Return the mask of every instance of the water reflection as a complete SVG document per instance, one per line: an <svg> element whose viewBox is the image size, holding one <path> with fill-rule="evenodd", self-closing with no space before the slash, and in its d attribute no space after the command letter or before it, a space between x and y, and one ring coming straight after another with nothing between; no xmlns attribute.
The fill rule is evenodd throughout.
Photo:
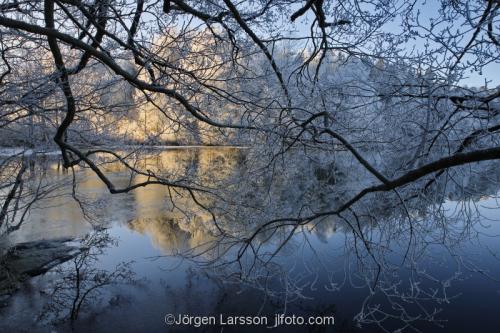
<svg viewBox="0 0 500 333"><path fill-rule="evenodd" d="M128 227L137 232L148 235L154 247L166 254L170 254L180 252L184 252L194 248L199 248L214 241L215 239L204 226L204 221L196 218L188 221L182 216L175 217L167 216L156 218L141 218L130 221Z"/></svg>
<svg viewBox="0 0 500 333"><path fill-rule="evenodd" d="M79 169L76 174L77 184L77 198L86 205L81 205L72 198L71 176L58 167L60 161L55 157L46 157L36 162L28 186L34 187L41 186L47 187L47 195L39 197L30 208L29 217L16 232L11 233L5 241L12 245L16 243L43 239L48 240L52 239L84 236L92 227L91 223L96 222L102 227L109 225L110 221L123 223L136 218L153 218L162 217L166 211L175 211L181 214L199 215L200 211L191 212L197 206L189 195L179 193L164 186L156 186L140 187L132 192L110 196L104 185L90 169ZM221 182L230 178L240 160L241 150L230 148L206 149L175 149L159 151L135 152L127 156L137 166L163 175L167 178L181 181L180 177L188 179L194 184L202 184L206 188L215 187ZM132 177L119 162L108 160L104 154L100 162L115 181L124 184L142 182L146 176L136 175ZM87 213L92 219L85 219ZM33 195L25 201L31 201Z"/></svg>
<svg viewBox="0 0 500 333"><path fill-rule="evenodd" d="M77 197L82 205L73 199L71 176L63 174L55 161L45 161L43 182L57 185L57 190L39 200L19 229L2 240L4 248L19 243L68 237L79 239L87 250L79 257L53 271L54 283L31 282L34 290L41 287L53 300L39 300L25 290L13 297L0 315L22 324L24 311L16 312L22 304L29 303L33 313L45 313L45 324L58 326L53 322L68 319L73 322L73 330L164 331L163 316L167 313L218 314L265 314L270 316L281 312L306 314L333 313L337 318L336 332L363 330L354 326L360 325L367 331L438 331L443 324L446 330L467 331L472 325L460 325L460 311L453 304L474 304L478 284L488 292L480 300L489 307L478 311L468 310L468 316L478 320L499 306L500 301L495 293L500 287L494 281L500 274L497 257L500 247L495 236L500 234L496 196L500 174L493 164L481 164L471 178L457 168L454 180L461 179L467 186L456 186L456 182L439 183L435 191L417 200L401 200L413 193L410 189L369 198L342 214L328 216L306 223L287 221L268 224L271 220L285 216L299 217L322 212L346 200L365 181L341 159L319 163L310 160L300 153L283 163L297 166L291 169L277 165L265 169L247 150L212 148L132 152L128 158L136 165L175 181L183 180L208 191L196 194L195 201L190 193L163 186L141 187L132 192L109 196L102 183L87 169L78 170ZM124 184L142 182L145 176L132 176L114 161L102 156L100 162L114 181ZM104 315L126 318L125 323L116 320L100 323L90 320ZM101 290L93 297L81 297L89 290ZM41 329L43 323L30 323L30 327ZM329 327L315 327L319 331L329 331ZM146 278L146 284L133 283ZM301 332L300 327L287 328Z"/></svg>
<svg viewBox="0 0 500 333"><path fill-rule="evenodd" d="M112 269L107 270L100 268L97 264L99 258L108 247L115 245L116 241L105 231L101 230L89 234L82 239L80 246L81 252L69 261L59 266L50 273L56 278L50 281L44 289L48 298L37 320L50 323L64 323L69 319L71 324L78 319L81 313L90 310L97 311L103 303L114 306L118 305L123 296L119 294L109 295L109 287L113 285L131 285L139 283L134 279L135 273L130 267L132 262L121 262Z"/></svg>

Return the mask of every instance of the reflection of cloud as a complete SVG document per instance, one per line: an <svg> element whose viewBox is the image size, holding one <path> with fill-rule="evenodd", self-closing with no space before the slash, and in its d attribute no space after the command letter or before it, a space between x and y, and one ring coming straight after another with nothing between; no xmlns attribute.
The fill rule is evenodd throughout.
<svg viewBox="0 0 500 333"><path fill-rule="evenodd" d="M157 248L165 252L169 253L188 250L206 244L214 239L201 220L195 218L185 222L184 219L167 216L157 218L140 218L130 221L128 225L131 229L142 234L147 234L151 239L153 245Z"/></svg>

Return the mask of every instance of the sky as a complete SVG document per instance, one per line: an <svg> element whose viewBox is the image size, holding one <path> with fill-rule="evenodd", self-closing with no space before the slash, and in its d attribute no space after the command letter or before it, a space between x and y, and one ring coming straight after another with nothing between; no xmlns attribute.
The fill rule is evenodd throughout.
<svg viewBox="0 0 500 333"><path fill-rule="evenodd" d="M500 62L496 61L484 66L482 72L476 71L472 69L466 73L464 78L459 83L472 87L480 87L485 86L485 81L487 81L487 87L492 88L500 86ZM439 14L438 12L441 6L441 1L432 0L421 1L413 8L420 11L420 21L424 24L430 23L430 18L436 18ZM295 24L296 35L306 35L310 33L311 13L308 13L309 17L304 16L300 23ZM413 49L422 51L427 40L422 38L410 41L404 48L409 51ZM401 21L395 20L384 25L383 31L388 32L397 32L402 31ZM450 23L450 30L455 31L458 29L463 29L463 22L457 21ZM461 46L465 45L472 37L472 31L465 35ZM466 56L462 59L462 63L465 63L472 58ZM478 37L480 38L487 33L483 33Z"/></svg>
<svg viewBox="0 0 500 333"><path fill-rule="evenodd" d="M465 77L459 83L471 87L480 87L485 86L485 81L488 81L487 86L489 88L500 86L500 62L497 61L484 66L482 72L478 72L473 69L467 72ZM294 37L310 35L310 26L313 17L311 10L296 20L294 24L290 24L289 17L290 13L296 9L292 7L292 10L282 13L282 17L268 23L269 27L279 30L283 32L287 29L294 30L289 35ZM429 23L430 18L439 16L438 12L442 2L438 0L420 0L413 10L419 10L422 23ZM423 50L426 40L421 38L414 40L403 46L403 48L409 51L413 49L417 50ZM386 24L382 29L386 32L397 32L402 30L401 21L395 20ZM453 22L450 29L453 31L461 27L463 22ZM470 31L464 38L462 45L465 45L472 35ZM202 22L195 19L190 22L194 26L202 24ZM466 63L470 58L464 57L461 63ZM261 33L257 32L262 37L264 32ZM401 4L407 1L401 0ZM178 21L182 24L183 20Z"/></svg>

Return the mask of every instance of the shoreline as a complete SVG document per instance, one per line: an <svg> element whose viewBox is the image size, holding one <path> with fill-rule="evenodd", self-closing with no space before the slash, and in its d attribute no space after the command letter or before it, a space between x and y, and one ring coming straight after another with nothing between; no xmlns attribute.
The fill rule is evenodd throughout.
<svg viewBox="0 0 500 333"><path fill-rule="evenodd" d="M252 148L248 146L244 146L236 145L235 146L229 145L156 145L152 146L130 145L124 145L120 146L97 146L97 150L99 148L122 150L128 148L134 149L153 150L163 150L186 149L248 149ZM58 156L62 153L58 150L37 150L36 148L14 147L0 147L0 157L10 157L16 155L21 155L25 156L34 155Z"/></svg>

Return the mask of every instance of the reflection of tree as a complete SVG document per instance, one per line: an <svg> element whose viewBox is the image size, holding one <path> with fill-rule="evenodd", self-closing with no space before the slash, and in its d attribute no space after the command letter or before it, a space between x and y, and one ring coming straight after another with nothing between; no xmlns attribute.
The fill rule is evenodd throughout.
<svg viewBox="0 0 500 333"><path fill-rule="evenodd" d="M198 219L194 218L188 221L183 221L183 217L171 218L165 216L157 218L141 218L129 222L128 226L133 230L148 235L151 239L153 244L166 253L174 253L186 251L189 249L199 248L213 240L210 232L204 224L208 223Z"/></svg>
<svg viewBox="0 0 500 333"><path fill-rule="evenodd" d="M196 204L194 196L202 206L214 201L207 195L224 181L232 177L237 168L237 157L244 153L237 149L229 148L209 149L134 150L126 151L130 164L172 180L182 177L201 189L202 193L180 191L163 186L137 187L135 191L121 196L124 200L114 200L106 194L104 186L90 169L75 166L70 173L60 167L60 156L55 156L22 152L17 156L1 160L0 180L5 185L0 188L0 234L18 231L17 236L26 237L31 240L33 234L42 232L43 226L38 223L29 223L23 228L24 221L46 220L62 222L67 219L76 222L82 218L91 223L97 220L103 225L116 210L128 214L130 219L135 216L146 217L163 215L163 209L168 205L177 207L177 212L185 206L192 210ZM148 179L146 175L133 176L119 163L100 155L99 164L120 184L134 186ZM116 203L127 206L118 209L108 206ZM208 219L212 219L210 213L200 207ZM58 235L64 237L81 236L77 235ZM82 224L72 227L83 229Z"/></svg>
<svg viewBox="0 0 500 333"><path fill-rule="evenodd" d="M275 314L282 314L284 309L287 308L286 300L270 297L267 291L257 291L251 287L238 284L228 284L226 279L222 279L209 273L195 269L189 269L186 273L184 284L173 287L166 281L160 281L167 299L172 301L167 310L171 313L200 315L227 316L267 316L269 326L272 326ZM311 300L303 299L301 303L296 303L288 314L302 315L331 316L336 314L336 306L333 300L322 302L315 302ZM304 332L304 326L285 326L271 329L274 332ZM240 325L228 331L247 332L263 331L266 328L244 325ZM319 325L308 328L307 332L330 332L332 327ZM336 332L352 332L347 328L349 324L335 322ZM208 332L226 331L226 327L216 326L207 328ZM182 332L192 332L192 326L179 326L175 328Z"/></svg>
<svg viewBox="0 0 500 333"><path fill-rule="evenodd" d="M480 238L487 229L482 224L482 212L475 203L478 194L496 193L499 183L484 181L498 179L498 171L493 171L491 164L479 165L476 170L491 170L486 178L479 173L467 179L467 188L456 182L465 179L462 173L467 170L457 169L448 174L448 181L438 181L436 188L415 200L415 188L409 187L371 197L365 197L338 214L332 214L327 210L340 204L366 182L363 177L354 177L346 169L342 157L336 160L336 178L334 183L325 174L325 178L299 151L297 159L305 162L293 161L297 168L294 172L286 171L277 166L271 182L264 171L260 177L247 178L229 188L231 197L223 199L233 205L219 222L223 233L214 233L209 250L190 249L182 254L186 258L207 263L211 273L223 281L249 286L275 299L295 302L308 297L307 291L318 288L336 292L346 288L363 289L366 295L355 318L358 324L378 325L381 329L390 331L398 329L418 331L423 324L442 325L444 319L440 313L445 304L453 302L457 296L454 286L472 272L492 278L470 255L471 243L485 255L492 255L481 244ZM461 201L446 201L453 196ZM297 216L284 218L279 216Z"/></svg>
<svg viewBox="0 0 500 333"><path fill-rule="evenodd" d="M135 283L134 276L135 274L130 267L131 263L121 263L116 266L115 269L110 271L98 268L99 256L115 241L104 231L97 231L86 236L82 241L82 252L69 262L62 265L56 268L53 273L56 277L56 280L52 282L49 288L50 292L48 302L44 307L43 311L40 315L41 319L52 321L62 321L68 319L72 322L78 319L79 315L91 306L94 308L101 303L106 294L106 289L115 284L131 284Z"/></svg>
<svg viewBox="0 0 500 333"><path fill-rule="evenodd" d="M46 156L38 156L30 152L21 151L17 154L4 159L0 158L0 181L2 184L0 187L0 198L3 202L0 208L0 235L13 232L20 228L34 208L39 208L43 207L42 203L44 198L54 198L63 196L61 189L69 183L69 179L61 180L52 179L47 175L54 160Z"/></svg>
<svg viewBox="0 0 500 333"><path fill-rule="evenodd" d="M494 164L481 164L470 168L456 168L447 172L447 177L436 180L434 186L423 194L416 191L420 184L373 196L366 196L337 215L329 213L367 184L369 177L353 167L346 153L336 153L333 159L326 154L318 161L298 150L290 151L284 163L276 162L269 168L265 168L267 160L256 161L258 151L216 150L208 149L199 151L133 152L135 162L143 168L162 174L189 175L191 183L208 188L223 187L224 191L197 194L195 203L191 196L159 186L138 189L127 195L128 209L133 206L138 215L126 215L130 228L151 238L154 244L166 254L178 254L206 268L212 278L223 286L229 283L248 287L283 307L305 300L309 291L318 289L336 292L351 288L361 288L366 296L355 319L360 324L374 324L388 330L404 327L417 329L424 323L441 324L440 309L443 304L454 301L453 286L470 271L488 275L468 254L466 246L479 237L481 211L475 206L477 198L486 201L484 195L496 194L499 176ZM55 284L54 300L47 308L47 319L64 309L64 317L74 320L90 304L105 298L107 287L115 283L128 283L129 266L118 266L115 271L103 271L92 266L108 241L107 236L94 235L85 242L97 244L72 262L73 266L65 265L58 270L67 277ZM113 173L116 183L133 184L142 180L130 178L123 168L103 159L102 165ZM94 177L79 182L80 188L91 193L100 187ZM76 172L77 178L88 174L87 169ZM94 198L99 199L103 193L96 191ZM449 197L460 201L449 203Z"/></svg>

